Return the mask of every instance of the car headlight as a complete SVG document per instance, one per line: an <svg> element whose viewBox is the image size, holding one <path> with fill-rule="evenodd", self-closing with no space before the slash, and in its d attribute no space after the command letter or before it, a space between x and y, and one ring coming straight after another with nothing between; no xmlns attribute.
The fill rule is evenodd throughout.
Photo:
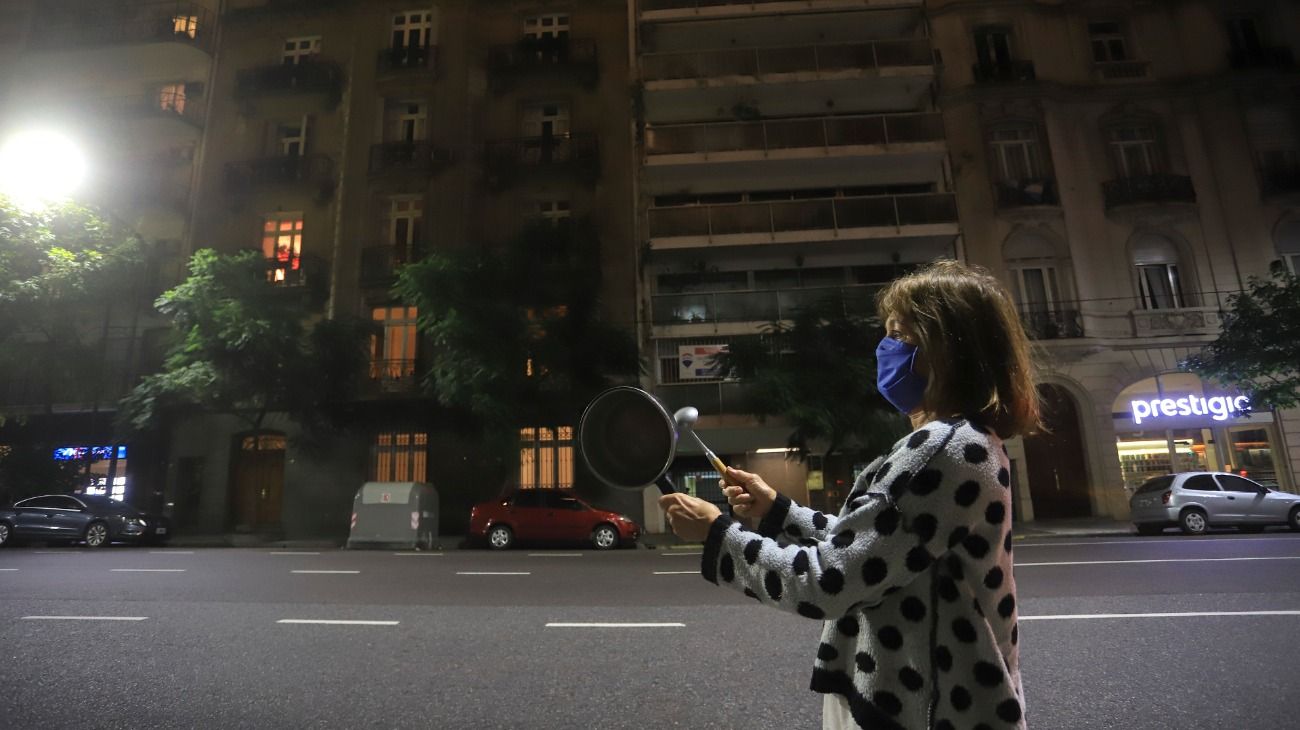
<svg viewBox="0 0 1300 730"><path fill-rule="evenodd" d="M125 523L129 526L134 526L142 528L146 528L147 524L144 520L137 518L128 518Z"/></svg>

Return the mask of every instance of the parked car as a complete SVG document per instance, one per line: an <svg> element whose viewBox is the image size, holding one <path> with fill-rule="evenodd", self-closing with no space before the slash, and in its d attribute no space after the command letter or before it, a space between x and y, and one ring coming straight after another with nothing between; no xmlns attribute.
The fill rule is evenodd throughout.
<svg viewBox="0 0 1300 730"><path fill-rule="evenodd" d="M640 536L641 529L634 521L624 515L594 508L566 490L540 489L520 489L494 501L477 503L471 510L468 536L473 540L484 542L492 549L508 549L517 542L549 541L556 542L589 542L597 549L609 549L632 543Z"/></svg>
<svg viewBox="0 0 1300 730"><path fill-rule="evenodd" d="M84 543L87 547L102 547L114 542L128 542L162 544L170 537L170 526L166 518L146 513L128 504L101 496L85 495L43 495L22 500L7 508L0 509L0 546L17 541Z"/></svg>
<svg viewBox="0 0 1300 730"><path fill-rule="evenodd" d="M1300 495L1282 492L1234 474L1218 472L1187 472L1156 477L1142 484L1130 498L1131 519L1140 534L1156 534L1170 526L1178 526L1187 534L1201 534L1210 526L1234 526L1244 530L1258 531L1269 525L1288 525L1290 529L1300 531Z"/></svg>

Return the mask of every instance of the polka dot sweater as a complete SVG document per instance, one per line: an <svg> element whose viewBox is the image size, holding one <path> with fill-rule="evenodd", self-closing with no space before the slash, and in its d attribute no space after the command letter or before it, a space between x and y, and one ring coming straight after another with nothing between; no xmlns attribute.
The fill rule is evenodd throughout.
<svg viewBox="0 0 1300 730"><path fill-rule="evenodd" d="M801 506L781 495L754 533L724 514L712 524L702 557L702 575L711 582L728 585L761 602L825 623L810 684L814 692L841 694L860 727L947 730L1025 728L1018 662L1015 588L1012 574L1009 461L998 436L963 419L930 422L907 436L862 472L837 517Z"/></svg>

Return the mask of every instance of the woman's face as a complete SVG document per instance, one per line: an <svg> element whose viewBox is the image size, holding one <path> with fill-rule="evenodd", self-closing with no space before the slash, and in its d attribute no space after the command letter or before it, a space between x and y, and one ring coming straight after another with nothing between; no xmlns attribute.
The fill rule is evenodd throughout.
<svg viewBox="0 0 1300 730"><path fill-rule="evenodd" d="M886 320L886 335L893 338L911 345L920 346L919 339L908 321L895 314L891 313ZM919 349L913 363L913 371L920 375L928 375L928 364L926 358L926 353Z"/></svg>

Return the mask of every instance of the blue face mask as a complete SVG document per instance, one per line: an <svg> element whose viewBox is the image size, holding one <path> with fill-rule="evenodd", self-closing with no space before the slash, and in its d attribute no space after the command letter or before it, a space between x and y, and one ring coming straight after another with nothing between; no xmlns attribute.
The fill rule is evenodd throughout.
<svg viewBox="0 0 1300 730"><path fill-rule="evenodd" d="M877 365L877 386L880 393L896 408L903 414L909 414L921 405L927 382L925 377L914 372L913 369L918 347L887 336L881 340L876 349Z"/></svg>

